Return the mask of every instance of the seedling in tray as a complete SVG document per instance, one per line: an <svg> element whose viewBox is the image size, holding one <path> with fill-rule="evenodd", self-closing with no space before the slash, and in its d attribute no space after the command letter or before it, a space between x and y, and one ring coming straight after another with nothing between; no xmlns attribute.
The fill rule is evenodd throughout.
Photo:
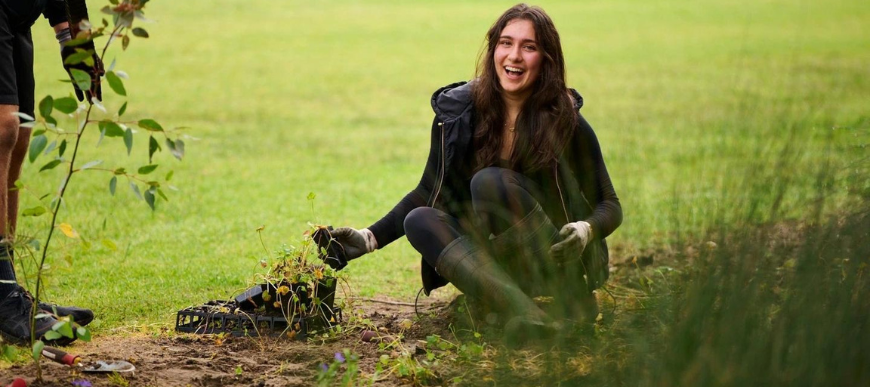
<svg viewBox="0 0 870 387"><path fill-rule="evenodd" d="M176 331L195 333L231 333L238 336L247 335L260 335L267 329L272 335L284 333L291 337L304 337L312 330L335 325L341 321L341 310L334 305L335 292L340 278L335 271L323 262L329 254L334 254L342 248L330 236L331 227L315 225L313 233L306 232L300 248L283 248L277 252L274 263L268 273L262 276L262 283L254 286L229 301L212 301L204 305L179 311L176 324ZM269 267L268 262L262 261L263 267ZM317 259L309 259L313 254Z"/></svg>

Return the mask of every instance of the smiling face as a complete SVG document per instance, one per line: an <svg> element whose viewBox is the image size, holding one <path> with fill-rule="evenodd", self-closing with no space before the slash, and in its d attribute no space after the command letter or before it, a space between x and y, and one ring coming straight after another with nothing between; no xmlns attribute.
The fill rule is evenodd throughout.
<svg viewBox="0 0 870 387"><path fill-rule="evenodd" d="M531 93L540 73L542 57L536 37L534 24L530 20L520 19L515 19L508 22L500 34L494 53L493 59L497 76L505 97L521 101L525 101Z"/></svg>

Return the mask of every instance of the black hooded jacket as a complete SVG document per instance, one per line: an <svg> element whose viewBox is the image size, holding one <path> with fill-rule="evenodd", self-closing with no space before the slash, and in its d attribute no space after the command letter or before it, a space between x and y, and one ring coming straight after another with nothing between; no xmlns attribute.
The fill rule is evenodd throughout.
<svg viewBox="0 0 870 387"><path fill-rule="evenodd" d="M0 0L0 4L7 13L13 28L20 30L25 29L29 29L38 18L41 13L48 19L51 26L68 21L65 0Z"/></svg>
<svg viewBox="0 0 870 387"><path fill-rule="evenodd" d="M423 206L435 207L459 219L470 219L470 182L474 168L474 113L470 83L458 82L441 88L433 94L431 101L435 116L432 127L430 151L422 177L416 188L410 192L384 217L369 227L381 248L404 235L404 219L412 209ZM607 276L607 248L604 239L622 223L622 210L605 166L598 141L591 127L578 112L579 119L570 143L565 149L553 169L536 171L529 176L541 186L547 199L541 206L558 228L569 222L584 220L592 226L595 238L584 253L584 260L595 259L605 271L590 276L590 289L599 288ZM425 261L422 265L423 286L426 293L447 283ZM579 110L583 103L582 97L572 89L575 108Z"/></svg>

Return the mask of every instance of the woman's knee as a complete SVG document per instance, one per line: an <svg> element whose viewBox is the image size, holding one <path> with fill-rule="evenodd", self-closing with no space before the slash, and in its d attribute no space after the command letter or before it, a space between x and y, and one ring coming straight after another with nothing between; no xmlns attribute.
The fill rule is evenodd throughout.
<svg viewBox="0 0 870 387"><path fill-rule="evenodd" d="M502 195L505 190L509 180L509 174L511 171L503 168L495 167L487 167L479 171L472 177L470 185L472 196L474 200L498 200Z"/></svg>
<svg viewBox="0 0 870 387"><path fill-rule="evenodd" d="M431 232L431 229L438 220L440 211L430 207L418 207L409 212L405 217L403 225L406 236L412 245L420 238L426 238L426 235Z"/></svg>

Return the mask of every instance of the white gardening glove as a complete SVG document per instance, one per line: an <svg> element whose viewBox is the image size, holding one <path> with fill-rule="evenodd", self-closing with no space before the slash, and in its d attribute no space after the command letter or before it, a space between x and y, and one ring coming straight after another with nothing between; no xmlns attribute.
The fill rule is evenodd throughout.
<svg viewBox="0 0 870 387"><path fill-rule="evenodd" d="M588 222L582 221L578 221L566 224L561 229L559 234L562 239L561 241L551 246L549 252L551 257L556 261L562 263L580 258L587 245L592 238L593 234L591 226Z"/></svg>
<svg viewBox="0 0 870 387"><path fill-rule="evenodd" d="M348 227L342 227L331 231L331 237L342 246L344 253L344 257L338 257L338 262L326 262L336 269L340 269L347 265L347 261L358 258L363 255L371 252L378 248L377 241L371 231L367 229L358 230Z"/></svg>

